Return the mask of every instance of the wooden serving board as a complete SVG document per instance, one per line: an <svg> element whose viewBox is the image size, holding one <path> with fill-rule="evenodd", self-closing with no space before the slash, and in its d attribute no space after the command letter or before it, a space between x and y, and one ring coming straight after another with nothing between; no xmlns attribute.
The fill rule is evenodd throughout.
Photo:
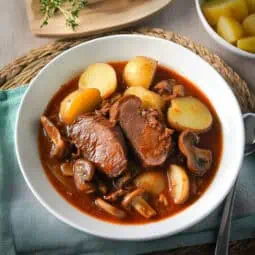
<svg viewBox="0 0 255 255"><path fill-rule="evenodd" d="M51 20L47 26L41 28L41 21L42 17L40 13L40 0L25 0L26 2L29 23L32 33L38 36L45 37L79 37L92 35L117 30L137 23L166 7L173 0L106 0L96 3L88 5L85 9L81 11L79 18L80 22L78 27L75 32L71 29L66 27L65 22L65 18L59 14Z"/></svg>

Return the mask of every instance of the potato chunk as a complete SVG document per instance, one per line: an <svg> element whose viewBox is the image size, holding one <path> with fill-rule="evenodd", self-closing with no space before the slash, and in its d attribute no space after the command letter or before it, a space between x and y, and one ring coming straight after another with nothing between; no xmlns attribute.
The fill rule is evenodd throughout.
<svg viewBox="0 0 255 255"><path fill-rule="evenodd" d="M125 82L128 86L138 86L143 87L147 89L149 88L153 80L156 71L157 65L157 61L153 59L147 57L141 56L137 56L129 61L126 65L124 69L123 77Z"/></svg>
<svg viewBox="0 0 255 255"><path fill-rule="evenodd" d="M243 22L243 26L244 30L247 35L255 36L255 13L251 15L248 16L248 18L247 16Z"/></svg>
<svg viewBox="0 0 255 255"><path fill-rule="evenodd" d="M255 53L255 36L253 36L249 37L243 38L237 41L237 47L241 49L245 50L252 53Z"/></svg>
<svg viewBox="0 0 255 255"><path fill-rule="evenodd" d="M234 19L235 18L229 17L221 16L218 21L217 26L217 33L227 41L231 43L234 43L244 35L244 32L242 27L240 23Z"/></svg>
<svg viewBox="0 0 255 255"><path fill-rule="evenodd" d="M154 92L149 90L142 87L130 87L125 91L124 95L134 95L138 97L142 100L144 108L145 107L151 107L156 109L160 111L164 108L165 103L161 96Z"/></svg>
<svg viewBox="0 0 255 255"><path fill-rule="evenodd" d="M172 99L172 103L168 110L167 116L169 124L173 128L179 130L177 131L182 131L186 129L189 129L193 131L198 133L205 132L210 129L213 121L212 115L209 110L201 101L196 98L192 97L184 97L180 98Z"/></svg>
<svg viewBox="0 0 255 255"><path fill-rule="evenodd" d="M89 88L85 89L79 89L75 91L70 94L61 102L60 109L60 117L63 122L68 125L73 123L76 118L80 115L84 113L93 111L96 107L98 105L101 103L101 98L99 90L94 88Z"/></svg>
<svg viewBox="0 0 255 255"><path fill-rule="evenodd" d="M255 0L246 0L247 5L248 7L249 13L255 13Z"/></svg>
<svg viewBox="0 0 255 255"><path fill-rule="evenodd" d="M175 203L176 204L183 204L188 199L189 195L190 185L188 176L186 172L182 167L175 165L170 165L170 166L167 172L168 176L169 185L169 189Z"/></svg>
<svg viewBox="0 0 255 255"><path fill-rule="evenodd" d="M218 19L222 16L230 16L236 19L236 20L241 21L248 15L248 8L246 3L245 0L214 0L206 2L202 5L202 9L207 20L210 25L216 25L218 21Z"/></svg>
<svg viewBox="0 0 255 255"><path fill-rule="evenodd" d="M111 65L104 63L97 63L89 66L83 73L80 78L79 83L79 88L95 88L99 90L103 99L107 98L113 94L117 88L117 78L116 73L114 69Z"/></svg>

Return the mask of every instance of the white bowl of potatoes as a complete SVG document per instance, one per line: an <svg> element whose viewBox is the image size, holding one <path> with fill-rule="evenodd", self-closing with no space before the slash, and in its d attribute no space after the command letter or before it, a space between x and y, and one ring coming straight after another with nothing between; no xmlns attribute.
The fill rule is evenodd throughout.
<svg viewBox="0 0 255 255"><path fill-rule="evenodd" d="M230 51L240 56L251 58L255 58L255 0L195 0L197 9L198 15L204 27L211 37L224 47Z"/></svg>

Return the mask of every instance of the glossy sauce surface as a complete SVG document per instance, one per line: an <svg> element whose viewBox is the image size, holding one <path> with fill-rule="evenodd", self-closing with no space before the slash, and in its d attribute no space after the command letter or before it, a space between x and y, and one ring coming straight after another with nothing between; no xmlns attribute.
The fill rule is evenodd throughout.
<svg viewBox="0 0 255 255"><path fill-rule="evenodd" d="M147 220L133 210L129 211L127 217L121 220L117 219L98 208L93 201L99 196L95 194L86 195L76 190L72 177L65 177L61 174L60 167L61 162L54 158L50 158L51 143L41 126L39 132L39 151L42 164L48 179L59 193L63 197L71 204L83 212L102 220L123 224L143 224L160 220L175 214L186 208L197 200L205 191L212 181L218 168L221 159L222 149L222 134L220 121L213 107L207 98L196 86L186 79L173 71L162 66L159 66L153 83L166 79L175 78L180 84L184 85L186 95L191 95L200 99L210 110L213 116L213 126L208 132L199 135L200 139L199 147L212 150L213 156L213 163L212 167L204 177L195 177L189 174L191 190L188 201L181 205L175 205L169 193L167 184L164 193L170 204L166 207L156 199L150 199L150 203L157 212L157 216ZM58 118L60 103L68 94L78 88L79 75L65 85L63 85L50 101L44 114L49 117ZM122 73L126 62L119 62L117 63L110 63L116 71L118 78L118 88L120 92L126 88L122 82ZM166 167L157 170L162 171L167 183ZM103 176L104 181L110 186L112 181ZM166 165L175 161L171 156ZM135 161L135 159L129 154L130 160ZM120 202L113 204L121 207ZM135 163L139 166L138 162Z"/></svg>

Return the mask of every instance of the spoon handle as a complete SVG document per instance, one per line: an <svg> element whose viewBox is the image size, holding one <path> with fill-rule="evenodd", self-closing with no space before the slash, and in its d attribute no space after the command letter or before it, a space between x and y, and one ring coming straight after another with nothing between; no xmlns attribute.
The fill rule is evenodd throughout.
<svg viewBox="0 0 255 255"><path fill-rule="evenodd" d="M237 181L236 181L226 199L220 224L217 240L216 244L215 255L228 255L228 250L230 235L230 231L232 214L235 197L236 191L236 185ZM245 131L245 149L244 156L247 156L255 152L255 114L253 113L247 113L243 115L243 116Z"/></svg>
<svg viewBox="0 0 255 255"><path fill-rule="evenodd" d="M230 234L231 221L236 191L236 181L226 199L220 224L220 226L219 230L216 244L215 255L228 255L228 250Z"/></svg>

